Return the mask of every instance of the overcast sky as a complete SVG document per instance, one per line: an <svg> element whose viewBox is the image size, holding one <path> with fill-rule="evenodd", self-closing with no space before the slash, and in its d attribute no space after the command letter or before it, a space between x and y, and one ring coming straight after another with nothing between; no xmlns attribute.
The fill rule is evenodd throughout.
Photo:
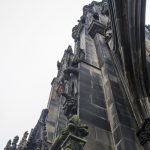
<svg viewBox="0 0 150 150"><path fill-rule="evenodd" d="M82 7L92 1L90 0L62 0L58 1L54 0L0 0L0 121L0 150L3 149L8 140L13 138L16 135L22 136L22 135L26 130L30 131L31 128L34 127L38 119L43 108L46 108L51 87L51 81L56 75L57 71L56 62L61 59L64 51L69 44L73 45L73 41L71 37L71 33L72 29L76 24L82 13ZM147 15L146 24L150 23L150 15ZM150 0L147 0L148 11L150 9Z"/></svg>

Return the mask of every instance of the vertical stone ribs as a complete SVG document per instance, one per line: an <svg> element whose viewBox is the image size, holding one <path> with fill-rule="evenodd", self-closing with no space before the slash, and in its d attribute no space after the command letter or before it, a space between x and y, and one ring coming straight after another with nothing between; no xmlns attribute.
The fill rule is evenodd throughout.
<svg viewBox="0 0 150 150"><path fill-rule="evenodd" d="M115 58L120 61L123 68L123 75L124 77L122 79L125 84L126 82L126 88L130 89L129 90L128 93L130 96L130 103L132 107L136 120L139 126L140 126L141 122L144 122L143 127L139 130L137 134L139 138L141 143L146 143L145 142L141 142L142 134L147 132L144 129L143 133L141 130L145 128L147 121L143 120L150 117L150 105L149 101L150 97L149 84L147 69L146 65L146 61L145 38L145 10L146 0L140 0L134 1L127 0L129 1L117 0L108 0L112 31L113 32L113 36L114 42L113 40L114 49L115 51L119 51L120 55L119 57L119 55ZM143 134L143 138L146 139L146 135L148 140L149 138L148 134ZM117 68L119 73L119 67L118 67ZM138 113L136 110L138 107ZM117 65L118 66L121 64L117 64ZM135 103L135 105L132 104Z"/></svg>

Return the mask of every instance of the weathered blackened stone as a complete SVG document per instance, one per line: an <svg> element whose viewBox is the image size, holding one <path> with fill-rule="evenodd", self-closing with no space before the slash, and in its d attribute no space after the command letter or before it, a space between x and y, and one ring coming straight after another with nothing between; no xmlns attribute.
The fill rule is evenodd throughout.
<svg viewBox="0 0 150 150"><path fill-rule="evenodd" d="M107 130L102 130L101 128L97 128L96 126L95 130L96 128L96 140L109 146L113 146L113 141L111 132L105 131Z"/></svg>
<svg viewBox="0 0 150 150"><path fill-rule="evenodd" d="M115 144L119 143L120 139L121 141L121 135L122 137L121 132L121 130L119 126L113 131L113 135L115 142Z"/></svg>
<svg viewBox="0 0 150 150"><path fill-rule="evenodd" d="M137 135L141 144L143 145L149 141L150 139L150 118L146 119L142 126L137 133Z"/></svg>
<svg viewBox="0 0 150 150"><path fill-rule="evenodd" d="M135 149L139 150L140 148L137 144L126 139L122 140L117 146L117 150L137 150Z"/></svg>
<svg viewBox="0 0 150 150"><path fill-rule="evenodd" d="M92 113L92 112L86 110L80 109L79 112L81 119L83 119L87 121L92 123L94 125L103 129L107 131L110 131L110 126L108 121L107 120L97 116L93 114Z"/></svg>
<svg viewBox="0 0 150 150"><path fill-rule="evenodd" d="M102 24L96 21L93 21L89 28L89 34L93 39L97 33L99 33L103 35L105 35L105 29L106 27Z"/></svg>
<svg viewBox="0 0 150 150"><path fill-rule="evenodd" d="M70 45L65 51L62 60L57 62L58 73L56 78L53 79L52 84L52 88L48 104L49 114L43 112L36 126L31 132L26 145L27 150L59 150L63 149L68 150L83 150L83 146L85 150L144 150L149 150L150 148L149 126L150 108L150 104L149 100L150 94L150 86L148 81L150 80L150 39L149 26L145 26L144 22L145 14L145 0L136 0L136 2L131 0L104 0L101 2L94 1L90 4L83 7L83 14L77 24L72 30L72 36L75 42L74 53L72 48ZM10 142L10 140L4 150L12 150L11 147L17 147L17 142ZM88 136L87 126L82 124L85 122L89 127L89 134ZM139 128L140 128L136 135L140 138L138 142L135 132ZM146 118L146 121L141 128L140 127ZM81 121L80 122L77 116L80 116ZM143 147L139 146L140 142Z"/></svg>

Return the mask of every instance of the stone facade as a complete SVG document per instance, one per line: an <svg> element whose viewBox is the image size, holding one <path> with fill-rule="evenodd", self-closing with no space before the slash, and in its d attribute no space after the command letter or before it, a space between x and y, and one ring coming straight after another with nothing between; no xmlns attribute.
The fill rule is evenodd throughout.
<svg viewBox="0 0 150 150"><path fill-rule="evenodd" d="M72 34L75 44L74 50L70 45L65 51L61 61L57 63L58 73L51 83L52 87L47 107L47 109L43 110L40 118L37 124L30 134L28 141L26 139L27 132L18 146L18 150L24 150L22 149L33 150L99 150L150 150L150 87L149 83L150 77L150 30L149 26L145 26L145 1L141 0L137 0L136 2L129 0L104 0L101 2L96 2L94 1L90 4L83 7L83 14L77 24L72 30ZM4 150L12 150L14 145L16 149L17 136L12 144L10 140Z"/></svg>

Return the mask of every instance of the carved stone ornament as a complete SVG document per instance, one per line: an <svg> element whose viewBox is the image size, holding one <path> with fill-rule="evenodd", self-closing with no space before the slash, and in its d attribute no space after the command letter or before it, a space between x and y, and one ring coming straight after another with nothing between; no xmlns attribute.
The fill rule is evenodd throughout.
<svg viewBox="0 0 150 150"><path fill-rule="evenodd" d="M62 149L63 150L83 150L83 148L86 142L87 141L83 139L78 137L71 134L70 133L64 142L61 147Z"/></svg>
<svg viewBox="0 0 150 150"><path fill-rule="evenodd" d="M73 98L72 97L67 95L66 93L62 93L62 97L63 95L66 99L63 105L64 115L65 115L69 118L77 113L77 99Z"/></svg>
<svg viewBox="0 0 150 150"><path fill-rule="evenodd" d="M7 143L6 148L5 146L4 150L10 150L11 146L11 141L10 139Z"/></svg>
<svg viewBox="0 0 150 150"><path fill-rule="evenodd" d="M80 62L85 60L85 53L83 49L78 49L76 55L74 57L72 64L73 66L79 63Z"/></svg>
<svg viewBox="0 0 150 150"><path fill-rule="evenodd" d="M90 26L88 30L89 30L89 34L93 39L97 33L101 34L101 35L105 36L105 32L106 26L105 26L97 21L95 20L94 19Z"/></svg>
<svg viewBox="0 0 150 150"><path fill-rule="evenodd" d="M105 39L106 43L108 43L112 37L112 31L111 26L108 26L105 30Z"/></svg>
<svg viewBox="0 0 150 150"><path fill-rule="evenodd" d="M141 144L142 145L143 145L149 141L150 141L150 118L149 118L147 119L146 119L142 126L137 133L137 135Z"/></svg>
<svg viewBox="0 0 150 150"><path fill-rule="evenodd" d="M100 6L102 2L93 1L93 2L88 5L85 5L83 8L83 14L85 17L88 12L93 12L92 8L93 8L94 5Z"/></svg>
<svg viewBox="0 0 150 150"><path fill-rule="evenodd" d="M99 14L97 13L93 13L93 17L95 20L99 20Z"/></svg>
<svg viewBox="0 0 150 150"><path fill-rule="evenodd" d="M73 51L71 46L70 44L66 50L67 53L73 53Z"/></svg>
<svg viewBox="0 0 150 150"><path fill-rule="evenodd" d="M23 137L20 142L18 146L18 150L24 150L26 146L28 134L28 132L26 131L23 136Z"/></svg>
<svg viewBox="0 0 150 150"><path fill-rule="evenodd" d="M102 3L102 8L101 13L104 15L108 16L109 14L109 8L107 0L103 0Z"/></svg>
<svg viewBox="0 0 150 150"><path fill-rule="evenodd" d="M75 41L80 41L80 34L83 28L83 26L82 22L79 22L78 25L77 24L74 28L73 26L72 32L72 36Z"/></svg>
<svg viewBox="0 0 150 150"><path fill-rule="evenodd" d="M71 76L69 75L72 74L73 74L77 76L79 72L77 68L72 67L68 67L68 68L64 70L64 78L65 80L69 80Z"/></svg>
<svg viewBox="0 0 150 150"><path fill-rule="evenodd" d="M58 60L57 62L57 66L58 70L60 70L61 64Z"/></svg>
<svg viewBox="0 0 150 150"><path fill-rule="evenodd" d="M15 136L12 143L11 150L16 150L18 141L19 141L19 136Z"/></svg>
<svg viewBox="0 0 150 150"><path fill-rule="evenodd" d="M62 131L61 135L57 137L53 145L52 144L51 150L78 150L76 148L77 144L79 149L79 146L80 148L79 150L81 150L82 150L84 145L86 141L85 142L82 138L88 135L88 129L87 125L81 123L81 121L78 115L73 115L69 120L68 126Z"/></svg>

